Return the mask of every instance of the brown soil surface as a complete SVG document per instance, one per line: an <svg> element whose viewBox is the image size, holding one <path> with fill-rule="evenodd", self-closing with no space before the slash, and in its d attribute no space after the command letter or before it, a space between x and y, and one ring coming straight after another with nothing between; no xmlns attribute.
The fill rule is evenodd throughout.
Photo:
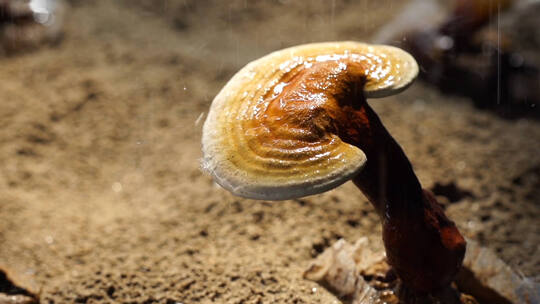
<svg viewBox="0 0 540 304"><path fill-rule="evenodd" d="M201 127L212 98L231 76L247 62L282 47L314 41L349 40L369 41L371 34L402 7L401 1L309 1L233 1L164 0L72 1L64 39L59 45L0 60L0 264L30 279L29 284L40 291L42 303L336 303L336 297L313 282L302 279L302 274L312 258L342 236L353 243L358 237L380 238L380 223L365 197L349 183L322 195L282 202L262 202L236 198L217 186L199 168ZM505 261L529 277L540 274L540 122L528 119L506 120L471 107L470 100L444 96L419 81L408 90L395 97L369 101L392 134L402 144L424 186L435 190L447 205L447 211L465 235L495 250Z"/></svg>

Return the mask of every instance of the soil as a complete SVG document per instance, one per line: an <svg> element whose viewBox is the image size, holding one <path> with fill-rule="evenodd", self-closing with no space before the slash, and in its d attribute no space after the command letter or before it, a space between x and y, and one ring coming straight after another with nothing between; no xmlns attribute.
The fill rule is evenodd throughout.
<svg viewBox="0 0 540 304"><path fill-rule="evenodd" d="M375 31L403 7L402 1L287 1L108 0L71 1L62 43L0 60L0 265L23 278L25 287L39 292L41 303L340 303L332 293L301 276L311 260L340 237L352 242L361 237L380 239L381 228L378 218L364 196L350 183L321 195L281 202L262 202L235 197L219 187L199 169L201 127L207 110L215 94L237 70L250 61L282 47L316 41L349 40L369 41ZM506 120L492 113L475 109L468 98L446 96L418 81L410 89L396 96L369 102L408 155L424 187L434 190L464 235L497 252L502 259L524 275L538 279L540 272L540 122L530 118Z"/></svg>

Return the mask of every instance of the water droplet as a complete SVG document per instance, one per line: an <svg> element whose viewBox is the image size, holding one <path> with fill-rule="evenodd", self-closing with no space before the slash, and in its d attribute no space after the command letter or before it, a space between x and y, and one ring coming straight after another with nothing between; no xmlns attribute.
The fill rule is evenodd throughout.
<svg viewBox="0 0 540 304"><path fill-rule="evenodd" d="M116 183L113 183L111 187L114 192L117 193L121 192L123 189L122 184L118 182L114 182Z"/></svg>
<svg viewBox="0 0 540 304"><path fill-rule="evenodd" d="M454 41L451 37L444 35L441 36L436 39L435 43L436 47L442 50L450 50L454 45Z"/></svg>
<svg viewBox="0 0 540 304"><path fill-rule="evenodd" d="M201 112L199 116L198 117L195 122L195 126L199 125L199 124L202 120L205 114L205 112Z"/></svg>
<svg viewBox="0 0 540 304"><path fill-rule="evenodd" d="M51 244L54 242L54 238L50 235L46 235L48 236L45 236L45 242L50 245Z"/></svg>
<svg viewBox="0 0 540 304"><path fill-rule="evenodd" d="M524 62L524 58L520 54L514 53L510 56L510 64L514 67L518 67L522 66Z"/></svg>

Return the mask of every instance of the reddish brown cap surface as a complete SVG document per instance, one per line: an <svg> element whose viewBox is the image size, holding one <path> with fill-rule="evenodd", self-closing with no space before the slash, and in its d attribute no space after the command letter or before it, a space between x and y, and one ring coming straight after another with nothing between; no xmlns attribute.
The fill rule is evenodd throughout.
<svg viewBox="0 0 540 304"><path fill-rule="evenodd" d="M419 71L414 59L407 53L395 47L363 44L355 42L331 42L302 45L277 51L250 63L240 70L226 85L214 99L204 126L202 140L203 156L202 167L214 176L216 182L236 195L256 199L279 200L299 197L323 192L342 184L357 174L366 161L366 156L360 149L344 142L333 131L333 122L326 108L327 104L337 100L354 89L359 89L364 97L383 97L395 94L406 88L414 79Z"/></svg>

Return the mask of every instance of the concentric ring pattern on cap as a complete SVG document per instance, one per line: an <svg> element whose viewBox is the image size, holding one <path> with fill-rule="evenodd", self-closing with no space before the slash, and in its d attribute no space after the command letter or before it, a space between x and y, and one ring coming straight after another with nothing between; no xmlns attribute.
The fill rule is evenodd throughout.
<svg viewBox="0 0 540 304"><path fill-rule="evenodd" d="M276 130L272 130L263 125L257 125L257 120L264 115L263 111L268 108L268 102L277 96L288 84L283 79L306 69L319 62L346 60L359 63L365 70L364 97L382 97L392 95L406 88L414 79L418 72L418 67L414 59L407 53L395 47L363 44L355 42L330 42L302 45L277 51L250 63L240 70L225 86L214 99L203 128L202 148L203 152L202 168L211 173L217 183L236 195L249 198L271 200L289 199L324 192L346 182L359 172L366 161L366 156L360 149L344 142L335 134L313 135L309 127L305 130L295 126L288 129L286 124Z"/></svg>

